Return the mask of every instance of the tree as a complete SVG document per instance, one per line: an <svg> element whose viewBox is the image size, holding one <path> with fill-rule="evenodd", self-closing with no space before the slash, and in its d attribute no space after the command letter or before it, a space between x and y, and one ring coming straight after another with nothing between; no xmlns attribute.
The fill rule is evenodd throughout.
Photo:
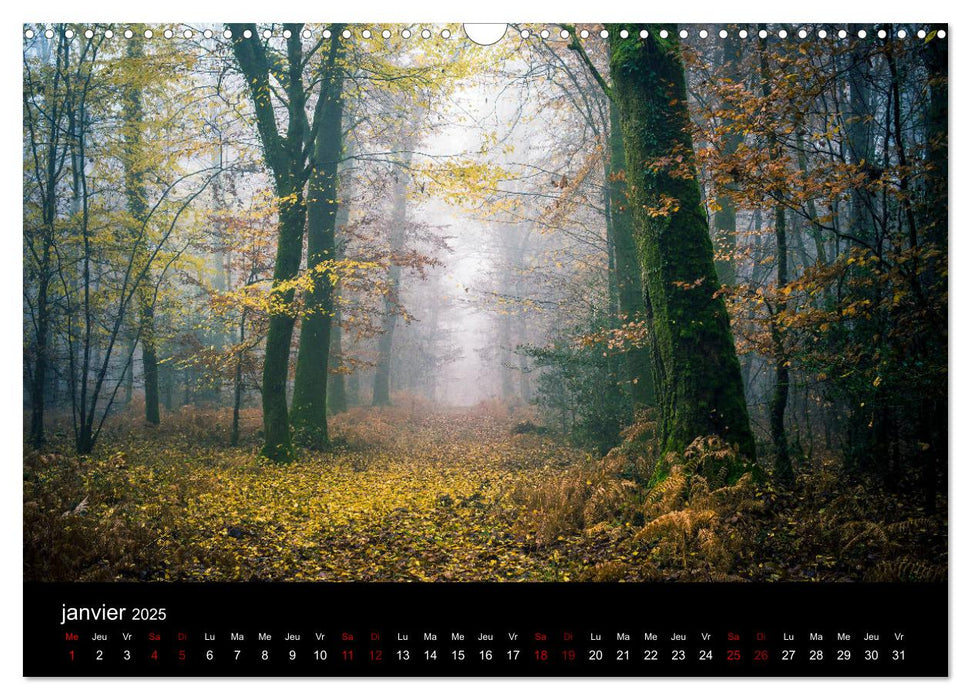
<svg viewBox="0 0 971 700"><path fill-rule="evenodd" d="M288 461L293 457L287 400L290 349L295 322L292 306L296 290L290 284L299 273L307 208L303 189L314 167L308 165L310 150L316 146L316 134L322 123L317 117L309 126L306 112L307 96L303 75L305 59L301 38L302 24L287 24L286 63L279 70L273 69L255 24L228 24L233 37L232 49L249 89L266 164L272 175L279 211L277 249L269 305L272 310L266 340L262 393L264 436L263 456L274 461ZM271 75L283 84L286 96L286 132L279 133L272 97ZM327 100L318 100L317 110L322 111Z"/></svg>
<svg viewBox="0 0 971 700"><path fill-rule="evenodd" d="M331 321L333 314L331 270L326 266L335 259L335 232L338 208L338 170L342 150L343 68L340 64L342 25L334 25L332 32L328 57L322 69L321 92L318 98L318 118L321 122L316 135L313 170L309 181L307 223L307 267L311 276L301 323L300 339L293 393L292 418L295 435L302 444L317 449L325 447L328 442L327 415L328 365L330 346Z"/></svg>
<svg viewBox="0 0 971 700"><path fill-rule="evenodd" d="M55 25L55 37L53 47L44 42L42 47L26 46L24 52L24 128L29 137L25 155L24 292L26 310L31 322L31 337L26 346L25 366L29 368L31 418L29 432L31 445L36 449L44 444L46 393L51 363L52 287L56 277L56 239L64 229L58 205L60 191L72 171L73 154L87 124L77 118L82 113L91 89L91 72L101 41L84 41L72 56L71 41L64 36L64 25Z"/></svg>
<svg viewBox="0 0 971 700"><path fill-rule="evenodd" d="M339 287L335 286L331 291L331 305L332 309L330 338L331 344L329 359L329 373L327 398L329 411L334 414L346 411L349 404L345 378L346 374L344 366L344 346L342 322L342 307L340 303ZM335 241L335 261L343 258L347 242L345 234ZM348 206L339 208L336 226L337 231L345 227L348 219Z"/></svg>
<svg viewBox="0 0 971 700"><path fill-rule="evenodd" d="M403 163L395 166L393 177L392 200L389 241L392 259L388 269L387 286L385 293L382 332L378 339L378 358L373 383L372 406L386 406L391 404L390 391L390 381L394 332L397 321L401 268L393 258L398 255L403 244L407 225L407 186L408 170L411 160L411 148L406 146L403 150Z"/></svg>
<svg viewBox="0 0 971 700"><path fill-rule="evenodd" d="M143 30L136 26L134 34L127 44L127 58L131 69L123 95L123 113L125 144L123 160L130 235L133 240L138 240L148 217L149 206L145 183L147 159L143 142L144 112L140 70L145 56ZM145 420L151 424L158 425L160 421L159 400L158 363L155 328L154 287L151 271L147 270L138 292L139 337L141 345L145 394ZM143 264L145 252L141 245L135 248Z"/></svg>
<svg viewBox="0 0 971 700"><path fill-rule="evenodd" d="M68 37L68 27L58 27L54 72L61 75L50 85L65 92L25 89L25 123L36 138L40 123L49 122L53 149L43 157L34 138L29 149L35 173L40 163L54 164L36 189L24 190L30 203L25 206L25 242L30 250L38 250L38 292L34 306L40 337L47 335L38 353L44 366L34 377L43 379L50 356L50 331L56 332L66 359L60 367L71 411L75 450L80 454L91 453L131 369L132 355L144 326L137 322L133 338L125 329L139 304L154 308L166 273L177 266L192 227L176 232L179 221L211 179L203 176L210 168L190 174L181 167L170 166L153 173L158 186L146 197L143 215L134 226L126 202L115 194L125 192L126 138L118 154L110 127L112 112L118 107L124 120L126 78L141 58L125 54L105 57L102 50L103 32L92 32L92 37ZM28 87L34 70L49 74L49 52L25 52ZM181 119L173 118L156 135L173 137L182 127ZM36 203L41 203L42 237L34 236ZM55 284L59 317L53 318L49 299ZM161 57L178 66L184 57L175 50ZM43 403L39 409L35 437L43 435ZM167 163L179 163L181 150L167 154Z"/></svg>
<svg viewBox="0 0 971 700"><path fill-rule="evenodd" d="M737 225L737 208L731 193L733 182L716 183L718 193L713 220L715 252L715 264L719 282L724 285L732 286L736 283L735 264L735 240ZM726 80L736 83L740 81L742 53L738 31L733 28L723 40L722 69ZM725 157L732 157L744 140L740 131L732 126L730 121L726 119L724 140L721 147Z"/></svg>
<svg viewBox="0 0 971 700"><path fill-rule="evenodd" d="M742 455L753 458L755 450L740 372L724 301L719 295L712 248L693 155L683 67L673 26L650 25L646 39L638 36L640 27L612 25L610 31L611 98L617 101L628 169L628 186L641 271L645 281L645 304L649 311L653 332L660 440L663 451L682 449L698 436L716 434L737 445ZM621 38L621 30L627 30L628 38ZM659 36L663 28L668 37Z"/></svg>
<svg viewBox="0 0 971 700"><path fill-rule="evenodd" d="M609 203L610 207L608 221L615 259L618 303L621 316L625 323L636 322L645 314L643 282L639 265L633 231L634 226L628 197L626 181L626 162L619 113L616 104L611 100L610 107L609 161L611 173L608 181ZM635 407L653 407L656 403L654 383L651 371L651 354L647 345L635 345L627 349L625 356L631 384L631 396Z"/></svg>
<svg viewBox="0 0 971 700"><path fill-rule="evenodd" d="M794 479L785 427L785 416L789 395L789 359L784 342L784 330L778 319L786 314L787 302L785 294L780 294L772 311L771 334L775 368L775 380L770 407L770 431L774 447L774 477L784 484L791 484ZM776 254L777 288L782 289L789 283L788 262L789 258L786 223L786 209L784 205L782 185L769 193L773 201ZM760 86L763 99L769 101L772 92L766 40L759 38ZM785 159L775 132L770 130L767 138L769 151L774 162L781 171L778 176L785 183Z"/></svg>

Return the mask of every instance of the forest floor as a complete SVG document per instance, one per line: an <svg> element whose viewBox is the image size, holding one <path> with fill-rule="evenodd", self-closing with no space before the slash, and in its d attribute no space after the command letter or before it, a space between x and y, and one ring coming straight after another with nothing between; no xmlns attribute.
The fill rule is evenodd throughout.
<svg viewBox="0 0 971 700"><path fill-rule="evenodd" d="M27 500L25 518L42 506L57 515L53 528L85 530L89 545L103 543L86 554L87 562L37 562L39 566L74 569L84 578L189 579L268 579L342 581L461 580L552 580L567 577L554 551L537 554L525 535L511 531L522 507L508 498L512 492L548 481L554 473L584 461L584 454L535 435L510 435L508 422L483 412L441 411L425 415L392 408L357 412L335 422L337 449L324 454L302 453L294 463L281 465L257 461L255 445L233 448L211 443L213 436L167 429L163 443L144 428L124 437L109 436L111 447L81 464L58 456L35 456L27 486L59 481L60 503ZM89 533L91 523L103 523Z"/></svg>
<svg viewBox="0 0 971 700"><path fill-rule="evenodd" d="M617 451L602 462L552 436L512 430L521 417L497 405L470 410L356 409L333 420L336 449L325 453L301 452L295 463L280 465L258 460L256 442L228 448L225 413L185 409L156 430L129 419L114 426L94 455L82 460L62 452L26 452L24 474L25 578L40 580L263 580L386 581L745 580L938 579L946 575L946 525L902 505L885 521L871 514L895 508L862 485L858 491L840 486L837 475L816 477L797 494L779 495L747 479L735 485L717 483L711 465L726 457L716 444L695 451L672 467L673 478L653 488L635 473L643 461ZM255 436L259 417L251 414L245 427ZM779 514L782 502L803 510Z"/></svg>

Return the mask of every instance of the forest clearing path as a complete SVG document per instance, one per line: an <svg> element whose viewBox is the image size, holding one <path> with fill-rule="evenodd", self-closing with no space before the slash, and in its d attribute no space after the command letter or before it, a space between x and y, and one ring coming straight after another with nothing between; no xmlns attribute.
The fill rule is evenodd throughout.
<svg viewBox="0 0 971 700"><path fill-rule="evenodd" d="M544 435L512 435L513 421L504 412L458 409L428 412L390 408L355 409L334 419L337 448L326 453L300 452L294 464L255 463L253 446L241 448L202 444L191 432L112 439L112 453L75 467L76 491L51 509L68 508L84 496L89 506L82 518L101 532L123 533L130 541L117 546L82 576L158 580L245 580L254 579L340 581L544 580L563 578L555 551L539 551L529 532L515 525L524 507L517 496L586 461L584 454Z"/></svg>

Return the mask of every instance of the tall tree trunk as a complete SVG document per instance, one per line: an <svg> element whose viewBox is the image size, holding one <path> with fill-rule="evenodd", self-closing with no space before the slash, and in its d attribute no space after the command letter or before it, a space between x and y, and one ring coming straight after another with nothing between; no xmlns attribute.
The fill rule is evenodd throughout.
<svg viewBox="0 0 971 700"><path fill-rule="evenodd" d="M144 125L144 114L142 88L137 82L141 76L135 76L130 84L126 86L123 104L123 116L125 128L125 185L128 213L131 219L129 234L136 243L136 255L146 249L137 243L139 238L146 239L149 235L147 228L148 208L145 178ZM160 421L158 371L156 344L153 279L147 271L138 290L139 338L141 346L145 395L145 419L149 424L158 425ZM127 56L135 67L144 56L144 41L141 31L136 31L127 44Z"/></svg>
<svg viewBox="0 0 971 700"><path fill-rule="evenodd" d="M639 39L640 25L613 25L610 29L610 62L613 81L612 97L617 101L628 167L629 196L634 220L634 235L646 291L645 303L653 318L661 447L666 451L682 449L699 436L715 434L738 446L741 455L754 458L755 448L727 311L719 294L711 243L693 156L684 72L675 27L668 25L669 38L659 38L660 25L651 25L648 38ZM673 169L669 159L680 156L681 162ZM620 38L620 29L628 29L629 39Z"/></svg>
<svg viewBox="0 0 971 700"><path fill-rule="evenodd" d="M348 375L346 381L346 390L347 404L350 406L354 406L359 405L361 401L360 397L361 393L361 377L359 372L355 371Z"/></svg>
<svg viewBox="0 0 971 700"><path fill-rule="evenodd" d="M498 320L499 325L498 334L499 358L500 390L500 398L504 401L509 401L514 393L513 380L511 368L512 352L510 347L511 339L511 329L510 312L501 308ZM504 283L508 280L504 275Z"/></svg>
<svg viewBox="0 0 971 700"><path fill-rule="evenodd" d="M393 340L393 334L397 319L397 315L393 301L390 297L385 300L384 307L384 316L382 326L382 333L378 340L378 360L374 376L372 396L372 406L391 406L390 389L390 378ZM389 289L397 289L397 283L389 285ZM395 279L389 276L389 281Z"/></svg>
<svg viewBox="0 0 971 700"><path fill-rule="evenodd" d="M331 323L331 345L328 361L328 379L329 385L327 397L329 411L333 414L345 412L348 408L347 378L344 357L344 342L342 323L342 307L339 294L340 281L332 291L331 304L333 311ZM335 233L345 226L349 218L347 204L338 208L337 221L335 227ZM335 240L335 260L342 260L347 242L345 236L339 240Z"/></svg>
<svg viewBox="0 0 971 700"><path fill-rule="evenodd" d="M779 320L787 310L786 293L783 288L788 284L788 252L785 208L781 202L782 190L774 186L772 194L775 200L774 213L778 299L770 317L771 335L775 368L775 379L770 406L770 432L774 447L774 477L783 484L792 484L793 474L785 426L785 416L789 393L789 357L784 345L783 329ZM771 77L768 59L766 40L759 38L760 82L762 96L768 103L771 95ZM784 155L770 124L769 147L773 160L781 163L784 159Z"/></svg>
<svg viewBox="0 0 971 700"><path fill-rule="evenodd" d="M627 322L634 322L645 317L644 290L633 233L634 226L629 203L623 138L617 104L612 99L609 107L610 125L609 143L610 147L610 175L608 179L608 187L610 208L609 213L615 257L618 303L621 317ZM646 347L628 347L625 357L630 383L631 398L635 409L654 406L656 402L654 383L651 368L650 348Z"/></svg>
<svg viewBox="0 0 971 700"><path fill-rule="evenodd" d="M390 390L393 338L397 317L397 306L400 283L401 268L392 261L389 267L382 325L382 332L378 340L378 359L373 382L372 406L391 406ZM396 166L392 198L391 229L390 246L392 258L399 254L404 241L407 211L406 189L407 167L411 157L410 151L404 154L405 163L404 167Z"/></svg>
<svg viewBox="0 0 971 700"><path fill-rule="evenodd" d="M735 259L737 220L737 211L730 184L719 188L717 194L715 212L713 219L714 234L715 268L720 283L730 287L736 284ZM740 79L740 65L742 56L741 43L737 30L731 30L723 41L722 66L724 78L737 83ZM743 141L743 134L726 123L727 132L722 143L722 157L732 158Z"/></svg>
<svg viewBox="0 0 971 700"><path fill-rule="evenodd" d="M75 447L78 454L83 455L90 454L94 446L94 424L98 401L100 379L96 372L94 386L90 385L89 380L92 367L97 367L101 364L98 358L100 347L97 343L92 295L97 293L92 267L93 260L88 206L87 175L84 167L87 141L86 120L83 107L79 106L72 129L74 140L72 152L72 214L81 216L80 228L82 244L81 278L83 331L81 368L78 374L80 385L79 397L75 404ZM92 363L92 353L95 357Z"/></svg>
<svg viewBox="0 0 971 700"><path fill-rule="evenodd" d="M142 327L141 343L142 349L143 377L145 392L145 420L152 425L158 425L160 421L158 366L155 329L155 312L153 304L150 300L141 304L140 315ZM146 296L151 297L151 292L147 290Z"/></svg>
<svg viewBox="0 0 971 700"><path fill-rule="evenodd" d="M819 265L827 264L827 256L825 248L825 242L817 211L815 199L810 198L806 203L806 208L809 220L809 228L814 245L815 255L815 263ZM803 177L809 178L808 162L804 137L801 131L797 130L796 139L796 147L798 166Z"/></svg>
<svg viewBox="0 0 971 700"><path fill-rule="evenodd" d="M335 305L331 328L331 349L329 357L329 385L327 398L329 409L332 414L342 413L347 410L348 406L345 375L343 369L343 337L341 323L341 310L339 306Z"/></svg>
<svg viewBox="0 0 971 700"><path fill-rule="evenodd" d="M513 226L504 226L499 233L498 286L501 302L498 309L497 323L498 347L498 369L500 381L500 398L507 403L515 394L512 365L513 355L513 337L512 327L513 305L511 297L516 296L518 289L513 281L514 271L519 269L520 260L519 245L516 239L519 232Z"/></svg>
<svg viewBox="0 0 971 700"><path fill-rule="evenodd" d="M872 39L863 39L855 38L860 29L868 29L872 32L872 26L859 24L849 26L852 45L848 55L849 65L846 70L849 104L849 112L846 129L847 154L850 164L858 168L869 168L873 166L873 150L871 140L871 128L869 121L874 113L869 104L867 86L868 64L868 53L873 44ZM873 236L868 203L869 195L865 187L854 187L851 192L850 213L850 226L852 235L866 242L872 242Z"/></svg>
<svg viewBox="0 0 971 700"><path fill-rule="evenodd" d="M519 391L521 400L524 404L528 404L532 398L531 386L530 381L528 359L525 353L519 352ZM517 337L519 345L525 345L529 343L527 319L525 314L519 314L519 320Z"/></svg>
<svg viewBox="0 0 971 700"><path fill-rule="evenodd" d="M929 241L938 245L946 245L948 236L948 59L947 41L934 37L924 48L923 55L930 79L930 100L926 118L927 122L927 152L926 159L928 170L926 184L928 225L926 235Z"/></svg>
<svg viewBox="0 0 971 700"><path fill-rule="evenodd" d="M620 441L619 433L622 425L632 422L634 402L623 392L622 387L628 380L622 381L622 370L626 376L627 367L626 358L608 345L603 351L604 373L601 382L604 391L597 398L602 402L597 412L603 419L597 446L603 455ZM607 264L607 310L606 319L601 319L592 306L589 327L596 330L606 321L605 328L616 328L621 318L619 302L618 271L617 266L614 225L610 189L607 185L611 179L609 154L605 154L602 160L605 183L603 192L605 217Z"/></svg>
<svg viewBox="0 0 971 700"><path fill-rule="evenodd" d="M331 325L331 349L329 359L329 379L328 402L330 413L335 414L346 411L349 405L348 376L344 355L345 340L342 325L342 308L340 292L340 280L332 291L332 301L333 315ZM350 216L350 197L349 183L344 183L344 195L347 203L338 207L337 218L335 226L335 260L343 260L348 243L346 230L342 235L336 236L347 226ZM343 146L345 162L354 156L355 143L352 138L347 138ZM346 100L342 111L346 116L345 121L353 122L355 117L354 103ZM339 171L337 180L341 180Z"/></svg>
<svg viewBox="0 0 971 700"><path fill-rule="evenodd" d="M327 397L328 409L331 414L336 414L344 412L348 409L348 400L346 366L344 360L344 342L342 323L342 307L339 294L340 280L331 291L331 303L332 313L330 339L330 352L328 358L328 390ZM335 228L335 233L348 222L348 206L339 206ZM335 260L343 260L346 240L339 240L335 239Z"/></svg>
<svg viewBox="0 0 971 700"><path fill-rule="evenodd" d="M63 121L66 117L70 124L74 123L70 116L72 109L67 97L73 91L61 89L60 85L68 80L70 61L70 41L63 37L63 27L57 26L58 45L55 50L55 66L52 81L52 93L56 95L60 91L65 94L65 98L46 105L43 111L32 107L25 90L24 128L29 131L31 143L37 146L42 140L47 142L44 151L34 150L34 176L42 193L42 225L39 254L28 239L33 258L36 262L37 293L34 309L33 363L30 388L31 416L29 434L30 445L35 449L41 448L45 440L45 389L50 361L51 324L49 295L54 274L53 257L56 228L58 187L61 169L65 159L64 141L72 135L65 132ZM40 134L41 123L46 127L46 134Z"/></svg>
<svg viewBox="0 0 971 700"><path fill-rule="evenodd" d="M125 388L123 401L125 409L130 405L133 398L134 390L134 362L129 362L124 371L124 386ZM126 357L134 357L136 348L133 343L127 353Z"/></svg>
<svg viewBox="0 0 971 700"><path fill-rule="evenodd" d="M295 374L291 421L297 442L313 449L322 449L328 445L327 408L328 366L332 310L332 270L318 268L334 260L336 218L338 206L338 168L341 156L342 132L342 83L343 68L339 65L342 24L332 27L330 49L323 77L320 99L326 101L319 117L323 119L315 144L315 165L309 180L307 211L307 266L312 276L312 288L306 293L304 314L301 322L300 341Z"/></svg>
<svg viewBox="0 0 971 700"><path fill-rule="evenodd" d="M190 367L187 366L183 368L182 375L182 388L183 392L182 395L181 406L188 406L193 404L193 390L192 385L193 381Z"/></svg>
<svg viewBox="0 0 971 700"><path fill-rule="evenodd" d="M243 393L243 367L245 351L244 347L246 326L246 310L244 309L240 318L238 339L239 349L236 360L234 375L233 410L230 443L233 447L239 445L240 429L240 411L242 403Z"/></svg>
<svg viewBox="0 0 971 700"><path fill-rule="evenodd" d="M38 290L35 309L35 324L36 332L34 346L34 361L31 382L31 407L30 444L35 449L41 449L45 440L45 388L47 376L50 336L49 288L51 277L51 252L53 245L53 196L53 178L49 185L51 189L48 195L51 199L51 217L49 222L45 221L43 251L38 272Z"/></svg>
<svg viewBox="0 0 971 700"><path fill-rule="evenodd" d="M785 418L790 386L788 353L786 352L783 340L783 331L777 318L786 311L787 305L783 291L780 291L780 297L772 313L771 332L775 366L775 381L770 406L770 432L774 447L774 477L784 484L791 484L794 478L791 462L785 425ZM775 206L775 225L777 260L777 288L780 290L788 284L788 255L786 239L786 220L785 209L780 206Z"/></svg>
<svg viewBox="0 0 971 700"><path fill-rule="evenodd" d="M930 77L930 101L926 116L927 143L925 189L925 236L927 241L947 252L949 219L948 198L948 42L935 36L923 46L923 58ZM924 459L923 472L925 511L932 513L936 511L938 483L946 483L948 459L948 410L946 376L939 384L943 391L930 392L922 402L922 418L918 425L922 442L930 446ZM928 355L942 358L946 371L947 345L947 322L935 324L937 330L927 339ZM928 281L931 285L947 285L933 269L929 274L936 278Z"/></svg>
<svg viewBox="0 0 971 700"><path fill-rule="evenodd" d="M299 273L306 216L306 204L303 191L306 180L304 147L307 137L306 95L302 75L304 60L301 41L302 24L287 24L290 35L287 41L287 62L285 74L287 93L288 124L285 137L279 134L271 100L270 63L255 24L229 24L233 37L233 51L250 91L265 159L273 177L279 212L277 247L270 299L271 313L267 332L262 379L264 442L261 454L272 461L288 461L293 458L287 401L287 389L291 344L295 321L291 310L294 294L292 288L279 289Z"/></svg>
<svg viewBox="0 0 971 700"><path fill-rule="evenodd" d="M270 317L267 334L262 379L262 399L264 434L263 456L274 461L290 461L292 453L287 400L287 389L291 344L294 326L294 317L288 311L278 311ZM277 257L274 269L274 282L279 283L292 279L299 271L305 216L305 205L301 191L278 191L281 207L277 246ZM292 305L294 295L292 290L282 292L275 288L271 293L271 306L287 309ZM292 198L288 204L287 196Z"/></svg>

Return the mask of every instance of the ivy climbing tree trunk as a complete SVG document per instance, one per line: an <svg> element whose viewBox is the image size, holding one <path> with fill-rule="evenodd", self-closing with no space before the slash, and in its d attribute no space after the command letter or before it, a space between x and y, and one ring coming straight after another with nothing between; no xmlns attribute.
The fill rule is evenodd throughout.
<svg viewBox="0 0 971 700"><path fill-rule="evenodd" d="M287 64L284 71L275 72L285 85L287 96L287 128L284 136L278 132L271 96L270 61L255 24L228 24L233 36L233 51L249 89L266 163L272 174L278 206L278 232L276 257L269 303L269 318L262 378L262 397L264 436L263 456L274 461L288 461L293 457L287 401L287 385L291 344L295 321L292 309L294 290L286 284L299 274L306 217L306 204L303 190L307 177L305 144L313 145L307 132L306 99L302 76L304 57L301 42L302 24L286 24L290 34L287 40Z"/></svg>
<svg viewBox="0 0 971 700"><path fill-rule="evenodd" d="M662 450L680 450L699 436L715 434L738 446L741 455L754 458L755 448L727 311L719 294L711 243L693 156L684 72L675 26L665 25L669 38L660 38L661 25L648 25L649 37L639 39L640 26L610 25L610 65L613 84L609 94L617 103L626 154L628 193L633 215L634 235L645 288L645 302L653 317L658 406L658 427ZM629 38L621 38L620 31L626 28Z"/></svg>
<svg viewBox="0 0 971 700"><path fill-rule="evenodd" d="M301 323L300 342L295 374L292 408L292 421L295 437L299 443L314 449L323 449L328 443L327 408L328 368L332 311L333 271L326 267L334 258L336 221L338 206L338 168L341 157L342 137L342 84L343 68L340 64L342 25L336 25L332 30L329 52L323 72L320 99L325 102L319 116L322 121L316 137L314 166L309 180L307 210L307 266L311 276L312 288L306 293L304 312Z"/></svg>

